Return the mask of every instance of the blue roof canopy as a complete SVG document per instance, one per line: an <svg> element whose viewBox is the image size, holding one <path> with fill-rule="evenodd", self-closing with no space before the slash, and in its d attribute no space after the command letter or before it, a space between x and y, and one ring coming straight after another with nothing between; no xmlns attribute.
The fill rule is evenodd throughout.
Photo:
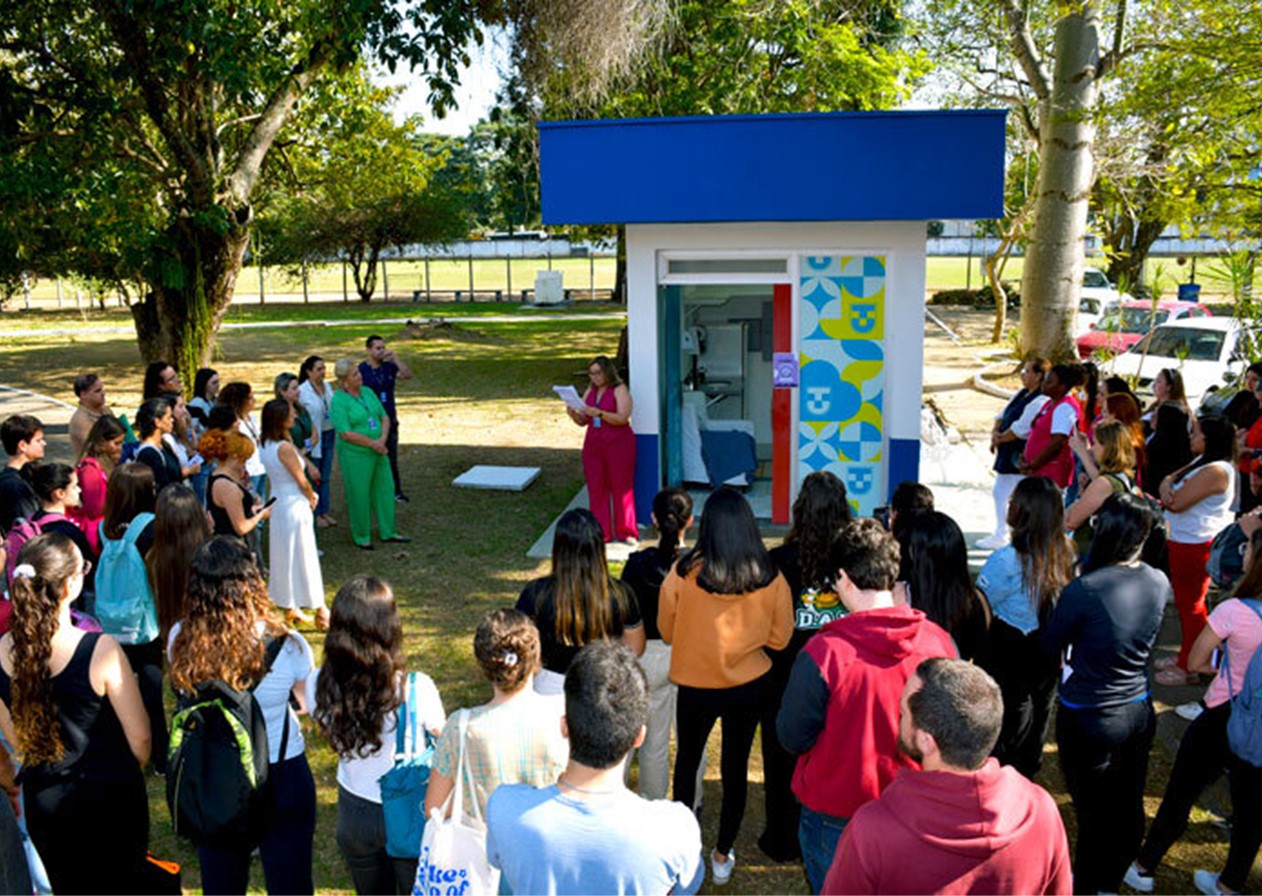
<svg viewBox="0 0 1262 896"><path fill-rule="evenodd" d="M554 122L540 123L542 216L545 224L671 223L678 222L911 220L997 218L1003 215L1005 115L1004 110L783 114Z"/></svg>

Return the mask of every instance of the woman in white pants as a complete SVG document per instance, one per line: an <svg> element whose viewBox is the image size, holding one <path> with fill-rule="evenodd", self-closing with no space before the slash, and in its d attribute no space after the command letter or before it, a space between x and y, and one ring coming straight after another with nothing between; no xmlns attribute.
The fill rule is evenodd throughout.
<svg viewBox="0 0 1262 896"><path fill-rule="evenodd" d="M1049 398L1041 394L1042 379L1048 368L1047 360L1032 357L1023 364L1020 374L1022 386L996 418L992 432L990 448L995 457L993 468L996 476L993 492L996 523L994 534L979 541L977 547L985 549L996 549L1008 543L1007 505L1013 489L1023 477L1017 466L1034 419Z"/></svg>
<svg viewBox="0 0 1262 896"><path fill-rule="evenodd" d="M650 708L644 741L638 750L640 795L648 799L664 799L667 795L670 779L669 746L675 719L677 688L668 678L672 648L662 640L657 624L659 594L662 583L682 551L684 534L694 521L692 499L685 490L670 487L659 492L653 501L653 522L659 533L658 545L631 553L623 569L622 580L634 590L644 623L646 647L639 661L648 681ZM699 803L705 767L704 758L698 772L697 794Z"/></svg>

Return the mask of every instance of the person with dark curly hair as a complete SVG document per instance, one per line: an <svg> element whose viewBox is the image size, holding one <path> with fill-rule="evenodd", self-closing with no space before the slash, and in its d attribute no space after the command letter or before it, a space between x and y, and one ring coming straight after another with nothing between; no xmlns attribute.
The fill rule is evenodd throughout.
<svg viewBox="0 0 1262 896"><path fill-rule="evenodd" d="M315 784L305 752L303 733L291 702L305 712L306 682L314 669L310 646L298 632L286 629L275 614L264 581L247 546L239 538L216 536L201 546L194 555L189 578L187 616L172 627L168 645L171 683L181 698L193 694L203 682L220 681L237 690L252 689L266 725L270 764L263 796L266 825L259 843L247 842L229 846L197 844L203 889L207 893L244 893L248 884L251 854L256 846L260 854L267 890L272 893L313 894L312 862L316 812ZM285 639L270 667L266 661L269 646L276 639Z"/></svg>
<svg viewBox="0 0 1262 896"><path fill-rule="evenodd" d="M457 711L449 721L436 748L425 804L426 814L442 808L453 788L460 756L459 717L463 713L467 721L464 763L468 781L482 819L486 817L487 800L501 784L525 784L538 787L553 785L568 762L568 746L561 734L562 701L536 693L532 683L541 661L539 632L530 618L518 610L505 608L490 611L479 624L474 639L474 654L483 675L493 688L493 698L481 706Z"/></svg>
<svg viewBox="0 0 1262 896"><path fill-rule="evenodd" d="M801 856L797 835L801 809L790 787L796 758L782 747L776 734L776 719L796 655L823 625L846 614L836 590L835 573L829 562L831 541L837 531L852 518L845 487L838 477L829 471L815 471L804 478L793 506L792 527L782 544L770 550L771 558L789 585L794 607L794 632L786 649L768 652L772 661L771 697L764 708L760 731L764 766L765 828L758 841L759 849L777 861L791 861Z"/></svg>
<svg viewBox="0 0 1262 896"><path fill-rule="evenodd" d="M417 859L393 858L386 853L386 833L379 779L393 767L399 709L409 692L418 695L413 711L421 728L437 735L447 720L437 688L428 674L405 671L402 625L390 584L376 577L358 574L343 585L333 601L322 667L308 680L307 691L314 719L338 755L336 841L358 894L410 893L416 874Z"/></svg>
<svg viewBox="0 0 1262 896"><path fill-rule="evenodd" d="M72 626L69 607L81 590L86 562L73 542L61 533L44 533L30 540L20 551L10 592L15 605L13 629L0 640L0 733L15 747L23 764L22 781L28 830L57 893L142 892L149 819L142 767L149 759L151 747L149 724L132 668L116 640L107 634L85 632Z"/></svg>

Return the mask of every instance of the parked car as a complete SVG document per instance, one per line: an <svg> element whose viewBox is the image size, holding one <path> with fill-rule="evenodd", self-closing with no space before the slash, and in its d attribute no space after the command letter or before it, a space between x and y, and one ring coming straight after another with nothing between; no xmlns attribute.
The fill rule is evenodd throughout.
<svg viewBox="0 0 1262 896"><path fill-rule="evenodd" d="M1203 316L1178 320L1160 325L1128 350L1115 356L1108 364L1108 372L1134 381L1139 394L1152 394L1152 380L1162 368L1171 367L1179 370L1182 375L1189 405L1196 407L1209 392L1220 387L1231 377L1238 377L1250 361L1241 350L1241 340L1245 331L1239 320L1232 318Z"/></svg>
<svg viewBox="0 0 1262 896"><path fill-rule="evenodd" d="M1080 336L1087 331L1092 323L1097 323L1101 317L1116 309L1122 302L1134 300L1131 295L1119 291L1099 269L1088 267L1084 269L1080 299L1077 332Z"/></svg>
<svg viewBox="0 0 1262 896"><path fill-rule="evenodd" d="M1116 354L1126 350L1139 341L1153 326L1185 318L1201 318L1210 316L1209 309L1198 304L1173 300L1157 301L1155 310L1151 301L1124 301L1114 313L1105 315L1084 334L1077 338L1078 353L1082 359L1090 359L1098 352Z"/></svg>
<svg viewBox="0 0 1262 896"><path fill-rule="evenodd" d="M1095 328L1101 318L1108 314L1115 313L1119 306L1119 301L1112 299L1103 299L1093 296L1084 296L1080 299L1077 321L1076 336L1080 336Z"/></svg>

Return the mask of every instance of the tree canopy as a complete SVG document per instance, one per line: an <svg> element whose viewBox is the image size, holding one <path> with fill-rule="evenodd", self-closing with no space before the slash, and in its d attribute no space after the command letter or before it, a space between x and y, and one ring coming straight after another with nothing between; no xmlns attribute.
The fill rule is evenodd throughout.
<svg viewBox="0 0 1262 896"><path fill-rule="evenodd" d="M96 275L132 285L140 298L131 305L142 350L148 358L165 356L187 377L207 359L211 341L230 300L250 237L257 198L298 100L315 85L370 56L389 67L408 66L429 85L429 103L439 115L452 105L456 74L486 24L513 25L526 42L556 64L582 66L593 84L635 55L662 16L666 0L335 0L329 4L310 0L92 0L79 4L0 0L0 201L9 213L0 225L0 271L79 272L90 263Z"/></svg>

